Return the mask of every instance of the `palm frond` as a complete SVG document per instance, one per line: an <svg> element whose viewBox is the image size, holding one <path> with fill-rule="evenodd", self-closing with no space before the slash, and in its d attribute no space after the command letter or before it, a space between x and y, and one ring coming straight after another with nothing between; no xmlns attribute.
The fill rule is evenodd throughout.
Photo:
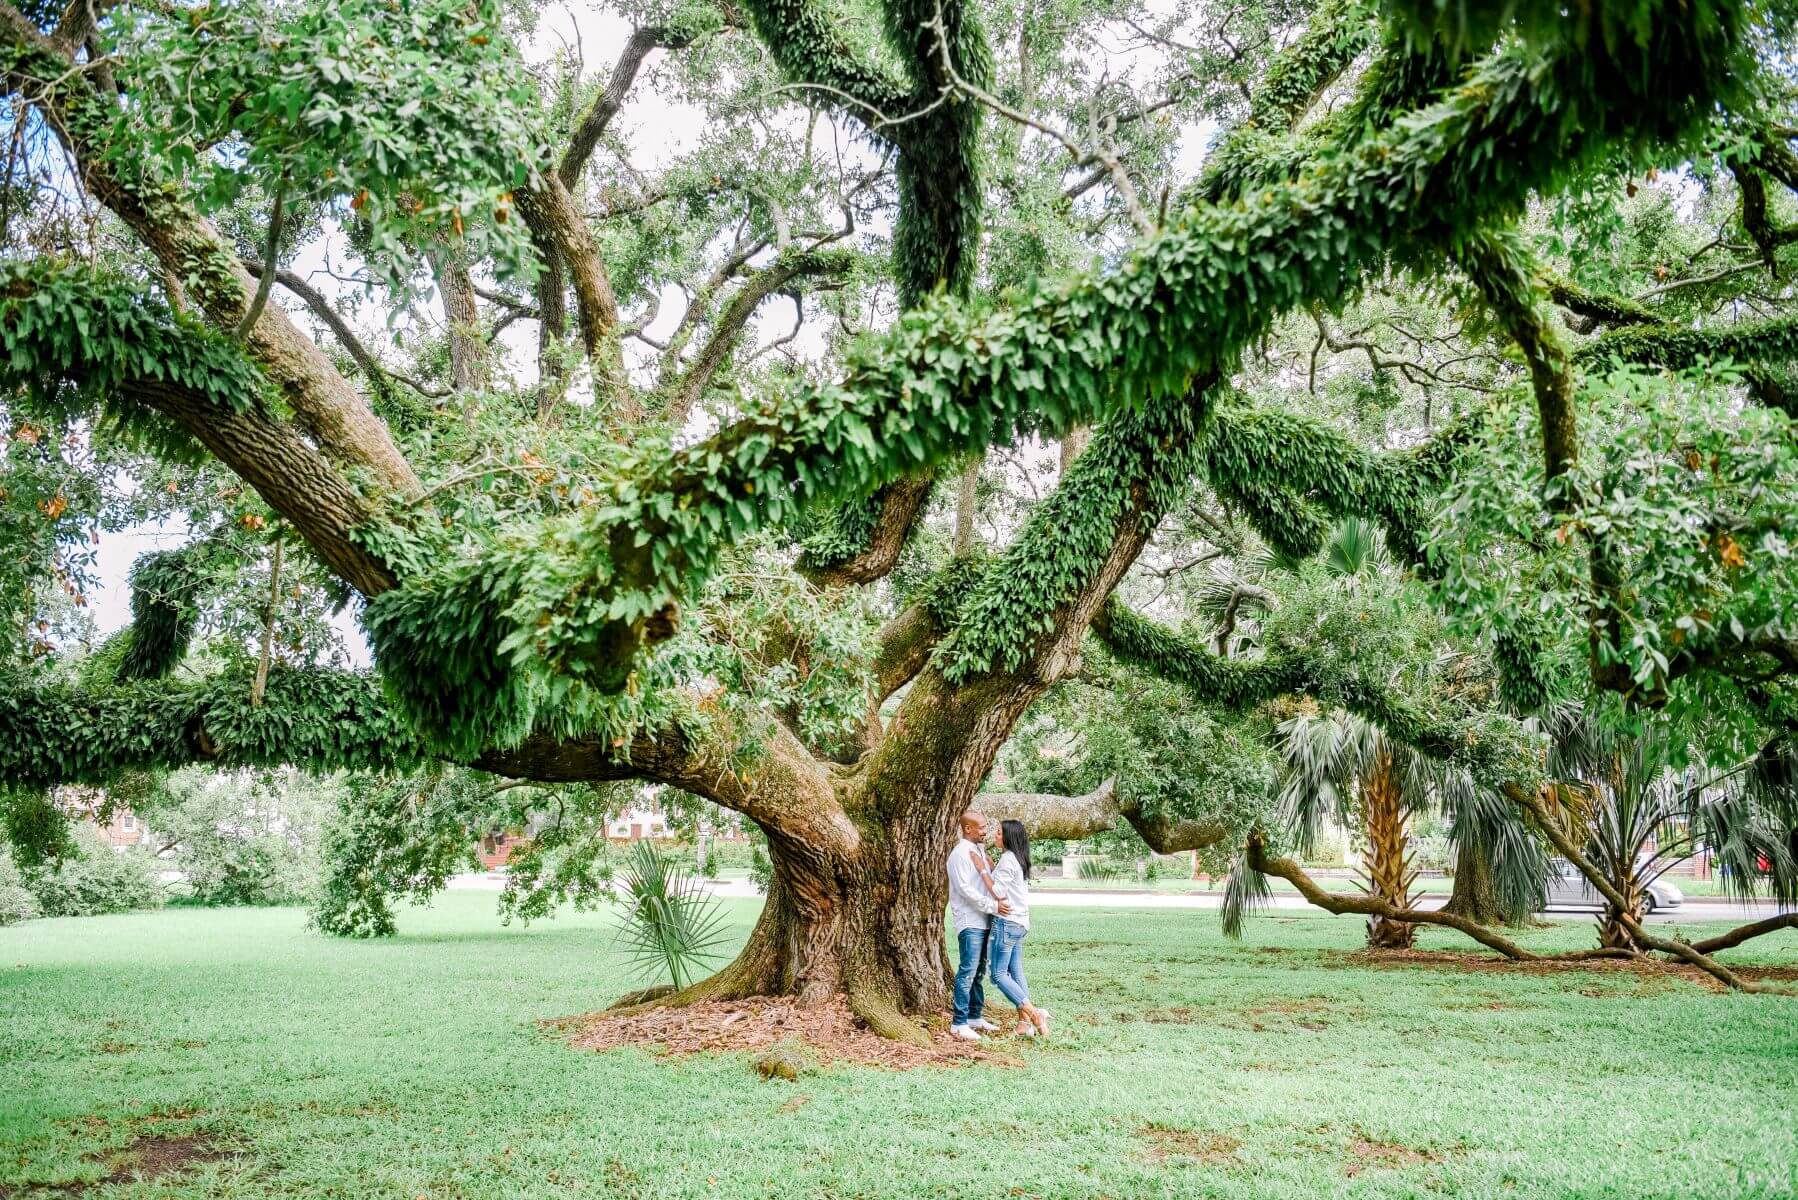
<svg viewBox="0 0 1798 1200"><path fill-rule="evenodd" d="M1250 867L1246 853L1239 853L1235 858L1226 881L1220 917L1222 931L1227 938L1242 939L1247 919L1251 913L1272 905L1272 891L1266 875Z"/></svg>
<svg viewBox="0 0 1798 1200"><path fill-rule="evenodd" d="M1324 558L1325 566L1334 574L1345 577L1358 577L1378 571L1387 562L1383 539L1378 529L1372 522L1357 516L1351 516L1344 519L1335 531L1325 549Z"/></svg>
<svg viewBox="0 0 1798 1200"><path fill-rule="evenodd" d="M721 910L699 880L678 863L662 855L650 842L634 842L621 874L626 911L618 934L634 967L649 982L659 981L664 975L677 991L695 979L699 970L724 958L721 948L726 940Z"/></svg>

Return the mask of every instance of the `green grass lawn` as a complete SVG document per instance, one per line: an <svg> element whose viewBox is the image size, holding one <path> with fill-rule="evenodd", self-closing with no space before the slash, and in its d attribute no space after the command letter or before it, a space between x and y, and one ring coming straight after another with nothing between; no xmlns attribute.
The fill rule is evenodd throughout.
<svg viewBox="0 0 1798 1200"><path fill-rule="evenodd" d="M299 910L182 911L25 924L0 933L0 1196L73 1195L44 1186L115 1177L83 1195L301 1197L1208 1197L1790 1197L1798 1193L1798 999L1719 994L1679 978L1608 970L1549 973L1372 965L1356 954L1356 920L1284 915L1256 919L1244 944L1224 942L1210 912L1041 909L1026 952L1032 986L1058 1019L1053 1044L1022 1049L1023 1068L829 1069L792 1083L758 1081L742 1056L659 1060L642 1050L576 1054L535 1022L598 1007L629 986L605 914L502 928L490 894L450 893L431 910L403 913L404 937L378 943L334 941L305 932ZM150 1182L126 1183L133 1139L210 1134L216 1156ZM1798 935L1788 932L1732 959L1798 961ZM1591 936L1583 920L1526 935L1537 946L1579 945ZM1463 945L1453 933L1425 931L1426 949ZM755 905L731 905L739 938Z"/></svg>

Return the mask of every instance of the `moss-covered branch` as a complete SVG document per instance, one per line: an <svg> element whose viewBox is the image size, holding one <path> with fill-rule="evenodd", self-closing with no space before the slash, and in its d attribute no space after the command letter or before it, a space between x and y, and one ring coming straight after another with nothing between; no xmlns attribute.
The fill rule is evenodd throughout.
<svg viewBox="0 0 1798 1200"><path fill-rule="evenodd" d="M1231 406L1217 412L1204 442L1204 472L1218 494L1241 511L1271 546L1299 558L1314 555L1343 516L1364 516L1382 523L1393 549L1409 560L1420 557L1433 498L1441 491L1472 435L1471 423L1451 425L1415 448L1371 453L1323 422L1275 409Z"/></svg>
<svg viewBox="0 0 1798 1200"><path fill-rule="evenodd" d="M1093 627L1094 636L1121 662L1184 687L1199 704L1237 711L1286 695L1310 695L1369 720L1393 739L1426 755L1460 765L1488 786L1535 785L1541 773L1535 741L1515 720L1496 713L1471 713L1444 717L1437 711L1442 705L1411 698L1383 679L1370 678L1357 663L1344 662L1328 648L1277 648L1257 659L1226 658L1113 600Z"/></svg>
<svg viewBox="0 0 1798 1200"><path fill-rule="evenodd" d="M104 785L126 770L171 769L202 761L228 767L293 766L315 771L404 769L424 761L424 746L386 701L378 679L368 673L276 667L270 671L262 706L251 704L248 674L226 674L197 683L165 679L91 690L67 687L36 687L15 679L0 688L0 781L31 789L71 784Z"/></svg>

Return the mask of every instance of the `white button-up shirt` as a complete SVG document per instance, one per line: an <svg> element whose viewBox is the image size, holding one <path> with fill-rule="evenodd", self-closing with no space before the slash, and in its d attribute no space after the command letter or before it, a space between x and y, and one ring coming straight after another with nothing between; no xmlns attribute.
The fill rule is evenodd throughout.
<svg viewBox="0 0 1798 1200"><path fill-rule="evenodd" d="M974 860L974 855L984 856L984 851L974 843L964 838L956 843L947 861L950 910L957 934L966 929L986 928L997 909L997 902L989 891Z"/></svg>
<svg viewBox="0 0 1798 1200"><path fill-rule="evenodd" d="M995 886L1010 908L1004 919L1008 922L1026 930L1029 926L1029 886L1021 864L1015 855L1008 851L1002 857L994 872Z"/></svg>

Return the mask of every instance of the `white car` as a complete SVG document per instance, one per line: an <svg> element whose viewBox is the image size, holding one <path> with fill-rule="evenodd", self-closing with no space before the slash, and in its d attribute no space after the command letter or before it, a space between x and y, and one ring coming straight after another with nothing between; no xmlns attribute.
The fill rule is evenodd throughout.
<svg viewBox="0 0 1798 1200"><path fill-rule="evenodd" d="M1602 909L1605 905L1605 899L1572 864L1562 858L1554 858L1551 863L1544 908ZM1647 913L1676 908L1683 904L1683 895L1677 887L1661 878L1647 885L1644 908Z"/></svg>

